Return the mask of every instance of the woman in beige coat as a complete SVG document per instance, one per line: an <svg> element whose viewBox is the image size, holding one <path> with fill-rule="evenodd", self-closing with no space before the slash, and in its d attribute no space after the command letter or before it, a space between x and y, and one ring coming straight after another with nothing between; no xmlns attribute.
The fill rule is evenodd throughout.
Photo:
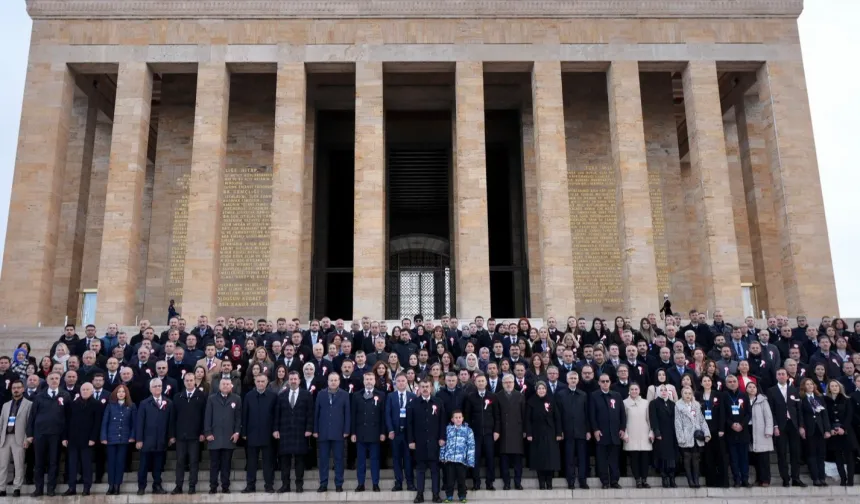
<svg viewBox="0 0 860 504"><path fill-rule="evenodd" d="M640 395L640 388L637 383L631 382L628 389L629 397L623 401L627 418L627 427L623 441L623 448L628 454L637 488L650 488L647 481L649 462L654 436L650 426L649 413L649 401Z"/></svg>
<svg viewBox="0 0 860 504"><path fill-rule="evenodd" d="M758 389L756 383L748 383L746 390L751 406L752 421L750 450L753 454L755 460L756 474L756 483L764 487L769 486L771 477L770 468L770 453L774 450L773 437L774 426L772 412L766 396L758 393Z"/></svg>

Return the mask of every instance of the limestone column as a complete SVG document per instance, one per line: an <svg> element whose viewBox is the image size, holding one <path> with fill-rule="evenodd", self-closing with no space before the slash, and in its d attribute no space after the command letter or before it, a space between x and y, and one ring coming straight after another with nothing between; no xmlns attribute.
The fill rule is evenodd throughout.
<svg viewBox="0 0 860 504"><path fill-rule="evenodd" d="M688 64L683 73L683 90L690 150L691 175L695 184L701 188L700 210L697 214L703 234L701 265L707 307L697 307L700 311L722 309L728 318L738 319L743 317L737 242L735 231L721 107L715 61L693 61Z"/></svg>
<svg viewBox="0 0 860 504"><path fill-rule="evenodd" d="M230 87L230 74L224 62L199 63L197 77L197 88L191 166L189 182L187 238L181 313L190 320L204 314L213 319L217 308L217 295L220 273L221 200L226 163L227 135Z"/></svg>
<svg viewBox="0 0 860 504"><path fill-rule="evenodd" d="M763 107L758 95L748 95L734 105L739 144L739 155L742 168L744 190L748 216L752 258L757 284L756 294L761 308L769 313L780 314L787 313L785 286L782 271L782 262L779 232L774 211L774 190L765 138L765 124L763 118Z"/></svg>
<svg viewBox="0 0 860 504"><path fill-rule="evenodd" d="M803 65L799 58L795 61L766 62L758 71L759 97L763 105L764 133L774 191L773 195L782 261L782 268L788 316L804 315L815 317L838 313L834 274L826 222Z"/></svg>
<svg viewBox="0 0 860 504"><path fill-rule="evenodd" d="M569 196L568 189L563 97L560 61L539 61L534 63L532 74L532 95L534 126L534 141L537 182L537 196L542 283L544 295L545 318L552 316L563 319L576 313L574 288Z"/></svg>
<svg viewBox="0 0 860 504"><path fill-rule="evenodd" d="M537 182L534 137L534 129L533 110L530 103L524 105L521 113L523 161L523 179L525 207L529 280L530 307L531 313L535 316L541 316L545 314L541 266L539 231L539 218L536 205L538 191Z"/></svg>
<svg viewBox="0 0 860 504"><path fill-rule="evenodd" d="M73 100L74 76L65 64L43 64L30 62L27 70L12 188L2 272L0 279L0 309L5 325L34 325L47 322L50 314L59 218L63 191L62 186Z"/></svg>
<svg viewBox="0 0 860 504"><path fill-rule="evenodd" d="M381 62L356 62L355 141L354 165L355 175L353 287L353 318L368 316L374 319L380 319L385 316L385 275L387 244L385 197L384 187L385 179L385 153L383 87L383 66Z"/></svg>
<svg viewBox="0 0 860 504"><path fill-rule="evenodd" d="M138 279L141 269L140 260L141 220L149 134L153 75L146 63L130 62L119 65L109 170L98 283L100 287L96 315L97 325L103 327L110 323L125 325L134 324Z"/></svg>
<svg viewBox="0 0 860 504"><path fill-rule="evenodd" d="M644 131L638 62L634 61L611 62L607 77L607 88L613 163L615 167L617 183L616 196L618 204L618 219L623 283L624 313L634 320L639 320L653 310L659 303L649 180Z"/></svg>
<svg viewBox="0 0 860 504"><path fill-rule="evenodd" d="M483 70L483 62L473 62L457 62L455 72L455 142L453 180L454 212L454 257L456 284L456 315L465 319L471 319L478 315L490 317L489 247L488 228L486 151Z"/></svg>
<svg viewBox="0 0 860 504"><path fill-rule="evenodd" d="M300 306L304 242L310 238L302 233L305 219L303 198L304 191L306 123L306 74L303 62L279 63L277 72L272 199L270 261L268 291L268 318L273 319L286 315L297 316L308 308Z"/></svg>

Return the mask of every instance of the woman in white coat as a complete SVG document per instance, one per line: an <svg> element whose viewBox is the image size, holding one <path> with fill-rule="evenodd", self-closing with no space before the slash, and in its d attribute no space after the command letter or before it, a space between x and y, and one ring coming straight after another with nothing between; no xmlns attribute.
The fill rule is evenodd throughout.
<svg viewBox="0 0 860 504"><path fill-rule="evenodd" d="M758 393L757 383L748 383L746 390L751 406L752 423L750 452L752 452L755 460L756 474L756 483L763 487L769 487L771 478L770 463L770 453L774 450L773 437L774 425L772 413L767 397L763 394Z"/></svg>
<svg viewBox="0 0 860 504"><path fill-rule="evenodd" d="M699 459L701 450L710 439L711 435L706 419L702 413L700 404L695 400L693 390L689 387L684 387L681 392L681 399L675 404L675 425L676 437L681 453L688 484L692 488L700 488L699 477ZM696 439L696 431L700 431L700 439Z"/></svg>
<svg viewBox="0 0 860 504"><path fill-rule="evenodd" d="M641 396L641 390L637 383L631 382L628 389L629 395L623 402L627 418L627 428L623 442L623 450L628 453L628 457L631 463L632 471L636 484L636 488L650 488L647 481L649 462L654 436L650 426L649 413L649 401Z"/></svg>

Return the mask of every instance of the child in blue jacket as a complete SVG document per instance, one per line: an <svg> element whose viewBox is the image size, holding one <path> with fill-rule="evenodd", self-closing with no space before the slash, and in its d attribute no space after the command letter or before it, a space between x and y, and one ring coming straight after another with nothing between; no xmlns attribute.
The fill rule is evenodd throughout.
<svg viewBox="0 0 860 504"><path fill-rule="evenodd" d="M457 483L458 496L461 503L466 503L467 488L466 483L466 468L475 466L475 441L473 431L464 421L463 413L459 410L455 410L452 415L452 424L447 426L447 441L440 451L440 461L444 464L446 472L446 502L452 502L455 478Z"/></svg>

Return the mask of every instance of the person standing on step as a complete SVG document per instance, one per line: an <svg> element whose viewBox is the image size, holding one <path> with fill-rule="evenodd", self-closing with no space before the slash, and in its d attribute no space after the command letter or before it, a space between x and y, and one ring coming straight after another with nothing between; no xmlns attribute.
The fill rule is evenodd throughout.
<svg viewBox="0 0 860 504"><path fill-rule="evenodd" d="M800 418L800 395L798 389L789 383L787 369L781 368L776 371L777 384L771 387L767 392L768 402L772 410L774 426L774 445L776 451L779 471L784 487L794 486L803 487L807 485L800 480L800 438L799 434ZM792 334L789 327L787 334Z"/></svg>
<svg viewBox="0 0 860 504"><path fill-rule="evenodd" d="M247 485L242 493L252 493L256 491L256 483L258 460L262 456L264 483L265 493L274 493L274 466L272 441L275 428L275 411L278 399L277 394L268 387L268 377L264 374L258 374L254 379L255 388L246 394L243 401L242 436L246 443L246 477Z"/></svg>
<svg viewBox="0 0 860 504"><path fill-rule="evenodd" d="M443 404L439 398L432 396L433 386L431 379L425 378L419 385L420 396L407 405L407 438L410 450L414 451L416 466L416 496L413 502L417 504L424 502L425 475L428 468L431 474L432 499L434 503L441 503L439 480L439 460L440 448L446 444L446 426L448 422L448 417Z"/></svg>
<svg viewBox="0 0 860 504"><path fill-rule="evenodd" d="M59 448L62 435L67 421L68 409L72 399L67 392L60 390L60 383L61 377L59 373L53 372L47 376L47 388L33 399L33 404L27 426L27 440L31 443L35 442L35 489L31 497L41 497L44 493L46 467L47 469L47 493L49 497L54 496L57 481L59 461Z"/></svg>
<svg viewBox="0 0 860 504"><path fill-rule="evenodd" d="M0 497L5 497L8 478L8 471L10 459L14 464L13 497L20 497L25 475L25 451L30 444L26 436L26 428L33 403L24 396L25 386L21 381L13 381L10 386L11 400L5 403L0 410L0 448Z"/></svg>
<svg viewBox="0 0 860 504"><path fill-rule="evenodd" d="M288 387L279 395L275 413L275 429L274 435L279 441L279 450L282 486L278 489L278 493L290 492L290 477L291 463L295 461L296 487L297 494L303 492L304 456L309 450L309 440L313 432L314 404L313 398L310 392L300 387L300 377L298 371L290 371L288 378Z"/></svg>
<svg viewBox="0 0 860 504"><path fill-rule="evenodd" d="M176 413L174 417L174 430L176 438L176 484L171 494L175 495L182 494L185 477L186 463L189 467L189 494L195 494L198 480L200 453L200 445L204 440L203 430L207 399L203 392L196 387L194 373L186 373L183 377L184 390L176 392L173 405Z"/></svg>
<svg viewBox="0 0 860 504"><path fill-rule="evenodd" d="M727 448L729 455L734 487L750 487L749 478L749 456L751 413L749 399L745 392L740 390L738 380L734 375L729 375L726 379L726 392L727 406L725 435Z"/></svg>
<svg viewBox="0 0 860 504"><path fill-rule="evenodd" d="M525 431L524 421L525 417L525 396L515 389L515 380L513 375L509 374L502 379L502 391L497 394L500 417L499 441L500 467L504 490L511 490L511 483L510 470L513 466L514 476L514 489L523 490L521 483L523 463Z"/></svg>
<svg viewBox="0 0 860 504"><path fill-rule="evenodd" d="M143 400L138 408L135 429L136 448L140 453L138 476L138 495L144 495L147 482L147 473L151 470L153 478L152 494L167 494L162 485L162 471L165 464L167 448L175 442L172 419L173 409L173 403L165 397L162 392L163 382L158 378L153 378L149 383L149 389L151 396Z"/></svg>
<svg viewBox="0 0 860 504"><path fill-rule="evenodd" d="M688 387L684 387L681 392L681 397L675 406L675 415L674 420L676 437L681 453L684 467L687 478L688 486L695 489L700 488L699 475L699 458L704 447L711 439L712 434L708 424L702 412L701 405L695 400L693 390Z"/></svg>
<svg viewBox="0 0 860 504"><path fill-rule="evenodd" d="M104 412L101 427L101 443L106 446L107 459L106 463L109 487L106 495L119 495L124 476L126 459L130 444L135 442L134 438L136 434L135 422L137 418L137 406L132 402L130 392L125 385L119 384L112 392Z"/></svg>
<svg viewBox="0 0 860 504"><path fill-rule="evenodd" d="M675 403L671 398L667 385L660 385L657 390L657 397L648 404L649 414L649 423L654 436L653 449L658 466L660 470L663 488L676 488L675 476L676 462L676 455L678 451L677 441L675 433Z"/></svg>
<svg viewBox="0 0 860 504"><path fill-rule="evenodd" d="M79 396L73 401L69 408L69 415L62 443L67 450L69 472L68 489L61 495L66 496L76 496L76 488L77 478L70 475L77 475L80 470L84 487L82 495L89 496L93 478L93 448L99 440L102 416L101 406L99 402L93 398L93 385L85 382L81 387Z"/></svg>
<svg viewBox="0 0 860 504"><path fill-rule="evenodd" d="M342 492L344 479L344 449L345 441L350 432L350 398L348 393L340 389L340 376L336 373L329 373L327 379L327 388L318 393L314 414L314 437L317 441L319 474L320 485L317 491L322 493L327 491L329 476L329 463L330 457L334 457L334 471L336 492Z"/></svg>
<svg viewBox="0 0 860 504"><path fill-rule="evenodd" d="M415 394L407 390L408 384L406 375L401 373L395 379L395 390L388 394L385 412L386 424L389 440L391 441L395 481L392 491L401 491L404 478L406 481L408 491L415 491L412 459L406 436L406 409L409 403L416 398Z"/></svg>
<svg viewBox="0 0 860 504"><path fill-rule="evenodd" d="M358 485L355 492L363 492L365 488L366 464L368 456L370 458L372 483L374 492L379 492L380 454L381 443L385 440L385 401L383 393L374 388L375 380L374 372L366 372L363 376L363 383L364 387L361 392L352 394L351 415L351 441L357 444L357 477Z"/></svg>
<svg viewBox="0 0 860 504"><path fill-rule="evenodd" d="M466 472L468 468L475 467L475 438L472 430L464 421L463 413L456 409L451 416L452 423L446 426L446 443L440 450L440 460L448 474L446 488L446 502L452 502L455 483L457 484L458 498L461 503L467 503Z"/></svg>
<svg viewBox="0 0 860 504"><path fill-rule="evenodd" d="M599 388L592 393L589 408L590 424L594 430L593 434L596 442L597 466L603 489L613 488L618 489L622 488L618 482L620 476L619 465L619 455L622 441L625 435L627 421L624 406L619 393L610 390L610 375L602 374L598 379Z"/></svg>
<svg viewBox="0 0 860 504"><path fill-rule="evenodd" d="M216 494L220 477L222 492L226 494L230 493L230 476L232 457L240 436L242 425L242 402L240 397L233 392L233 384L231 379L224 377L218 383L219 390L208 398L204 419L204 434L208 443L210 458L210 469L209 494Z"/></svg>
<svg viewBox="0 0 860 504"><path fill-rule="evenodd" d="M562 438L562 432L560 413L552 396L548 394L548 388L545 382L539 380L535 386L535 394L527 401L525 416L525 432L529 447L531 467L538 474L539 490L552 490L552 484L553 474L560 470L560 462L559 443Z"/></svg>
<svg viewBox="0 0 860 504"><path fill-rule="evenodd" d="M464 421L468 423L473 432L475 440L475 462L473 472L473 490L481 489L480 474L480 462L482 455L486 462L486 489L491 491L495 490L494 486L495 474L495 461L494 454L495 442L500 438L500 415L497 395L487 390L487 377L482 373L478 372L474 378L476 389L471 391L466 397L464 404Z"/></svg>

